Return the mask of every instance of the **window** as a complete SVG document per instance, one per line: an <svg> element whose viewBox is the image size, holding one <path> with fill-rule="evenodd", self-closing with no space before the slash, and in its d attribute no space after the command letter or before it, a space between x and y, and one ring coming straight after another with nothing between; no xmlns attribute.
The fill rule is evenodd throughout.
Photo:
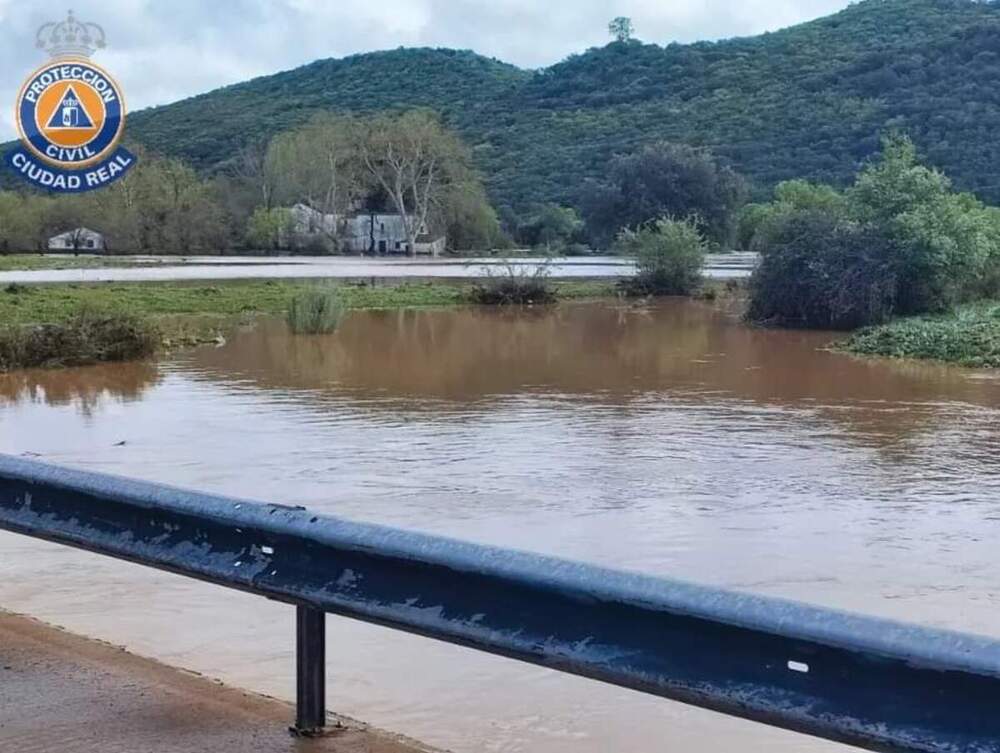
<svg viewBox="0 0 1000 753"><path fill-rule="evenodd" d="M91 249L95 248L95 241L91 239L86 241L86 246Z"/></svg>

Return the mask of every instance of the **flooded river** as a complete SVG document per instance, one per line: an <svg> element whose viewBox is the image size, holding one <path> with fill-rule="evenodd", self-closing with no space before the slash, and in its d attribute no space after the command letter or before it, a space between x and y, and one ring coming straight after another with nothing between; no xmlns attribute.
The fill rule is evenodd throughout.
<svg viewBox="0 0 1000 753"><path fill-rule="evenodd" d="M931 365L863 361L823 350L833 335L755 330L705 303L670 301L648 306L580 302L535 310L462 309L354 313L333 337L290 336L280 320L240 333L224 346L194 350L163 362L0 376L0 451L207 490L311 507L344 516L1000 637L1000 380L999 375ZM329 703L332 708L460 753L575 753L836 751L840 748L604 685L345 620L330 618ZM288 698L294 697L292 608L44 543L0 534L0 604L245 687Z"/></svg>
<svg viewBox="0 0 1000 753"><path fill-rule="evenodd" d="M389 279L398 280L421 279L467 279L506 273L509 268L528 274L544 269L552 279L584 279L626 277L635 273L634 263L620 256L562 257L547 259L536 257L496 258L385 258L320 256L250 257L228 256L129 256L113 257L112 261L122 266L99 267L102 257L83 257L93 261L93 266L65 269L18 270L0 272L0 284L76 283L248 279ZM740 279L748 277L757 261L757 254L749 253L708 254L704 271L705 276L712 279ZM68 265L73 257L66 257Z"/></svg>

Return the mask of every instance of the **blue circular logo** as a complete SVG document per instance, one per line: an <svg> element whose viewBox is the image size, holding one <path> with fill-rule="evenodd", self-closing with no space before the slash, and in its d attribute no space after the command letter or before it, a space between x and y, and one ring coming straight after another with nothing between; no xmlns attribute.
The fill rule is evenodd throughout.
<svg viewBox="0 0 1000 753"><path fill-rule="evenodd" d="M124 130L126 110L121 88L108 73L98 66L84 59L64 59L51 62L31 74L20 91L16 105L16 121L22 142L38 159L55 167L67 169L81 169L107 158L117 147Z"/></svg>

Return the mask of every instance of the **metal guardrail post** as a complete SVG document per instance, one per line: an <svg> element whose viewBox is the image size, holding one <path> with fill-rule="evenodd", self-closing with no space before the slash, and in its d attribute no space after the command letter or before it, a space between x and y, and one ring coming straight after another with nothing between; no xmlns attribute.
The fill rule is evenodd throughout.
<svg viewBox="0 0 1000 753"><path fill-rule="evenodd" d="M297 606L297 631L296 635L297 673L297 707L295 733L304 736L316 735L322 732L326 724L325 681L325 613L309 607Z"/></svg>

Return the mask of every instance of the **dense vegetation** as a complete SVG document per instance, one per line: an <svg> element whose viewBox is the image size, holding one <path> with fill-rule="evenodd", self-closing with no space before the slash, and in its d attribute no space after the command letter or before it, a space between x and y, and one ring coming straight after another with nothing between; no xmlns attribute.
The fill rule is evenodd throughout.
<svg viewBox="0 0 1000 753"><path fill-rule="evenodd" d="M971 0L864 0L830 17L757 37L665 47L624 39L533 73L462 51L421 49L389 51L329 60L219 90L178 103L133 114L129 134L157 153L179 157L200 171L212 174L234 168L242 146L304 123L318 110L367 112L416 107L434 108L471 145L477 167L483 172L494 205L523 211L537 204L577 205L584 180L602 177L610 159L659 140L709 147L750 178L762 196L779 181L797 177L844 186L862 162L878 150L879 133L895 128L910 134L929 163L948 172L959 189L974 191L983 199L1000 204L1000 88L1000 6Z"/></svg>
<svg viewBox="0 0 1000 753"><path fill-rule="evenodd" d="M751 245L761 253L761 262L751 281L750 319L777 324L847 329L882 323L895 316L943 312L960 303L1000 292L994 289L1000 264L1000 211L983 204L970 194L955 192L947 176L919 163L912 141L900 135L886 138L883 154L860 172L853 186L841 195L829 187L796 182L779 186L774 203L746 208L743 225L755 225Z"/></svg>
<svg viewBox="0 0 1000 753"><path fill-rule="evenodd" d="M1000 304L981 302L961 307L945 315L903 318L885 325L860 330L839 346L846 351L859 354L901 358L929 359L957 363L964 366L1000 368Z"/></svg>

